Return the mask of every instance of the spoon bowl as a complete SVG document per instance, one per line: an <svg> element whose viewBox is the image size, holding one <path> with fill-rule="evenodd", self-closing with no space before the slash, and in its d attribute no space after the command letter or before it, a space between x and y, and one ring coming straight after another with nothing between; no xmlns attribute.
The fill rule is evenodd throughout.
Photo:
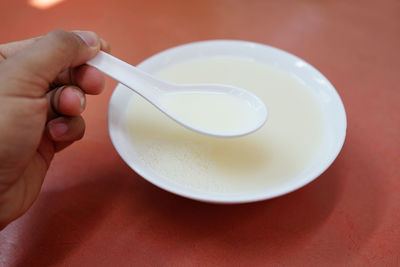
<svg viewBox="0 0 400 267"><path fill-rule="evenodd" d="M168 116L175 121L191 130L210 136L221 137L239 137L253 132L260 128L267 120L268 112L264 102L258 97L245 89L229 85L215 84L177 84L161 80L135 67L104 52L100 51L95 57L85 63L96 68L134 91L143 97Z"/></svg>

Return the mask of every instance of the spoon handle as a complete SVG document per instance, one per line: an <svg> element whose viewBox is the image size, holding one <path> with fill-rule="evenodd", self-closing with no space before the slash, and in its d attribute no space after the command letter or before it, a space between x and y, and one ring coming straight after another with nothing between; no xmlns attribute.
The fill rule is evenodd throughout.
<svg viewBox="0 0 400 267"><path fill-rule="evenodd" d="M122 84L128 87L154 104L157 100L158 95L160 94L163 87L162 81L156 79L150 75L127 63L100 50L97 55L85 63L98 69L105 74L113 78Z"/></svg>

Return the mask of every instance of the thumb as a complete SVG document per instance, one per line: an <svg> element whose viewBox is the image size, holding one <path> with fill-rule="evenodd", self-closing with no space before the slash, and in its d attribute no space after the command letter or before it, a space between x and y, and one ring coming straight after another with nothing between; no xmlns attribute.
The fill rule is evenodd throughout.
<svg viewBox="0 0 400 267"><path fill-rule="evenodd" d="M7 83L7 88L2 88L2 93L9 94L16 96L35 97L41 97L45 95L49 88L49 84L56 78L58 74L67 69L75 67L83 64L88 60L95 56L100 49L100 38L93 32L86 31L68 32L57 30L50 33L42 37L6 60L0 66L1 78L6 79ZM10 84L10 80L15 81Z"/></svg>

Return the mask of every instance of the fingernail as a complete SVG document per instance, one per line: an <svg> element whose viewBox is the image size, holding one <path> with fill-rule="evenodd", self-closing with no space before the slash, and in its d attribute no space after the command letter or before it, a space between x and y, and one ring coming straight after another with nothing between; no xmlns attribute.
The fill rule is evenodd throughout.
<svg viewBox="0 0 400 267"><path fill-rule="evenodd" d="M74 88L73 87L73 91L76 96L78 96L79 100L80 100L81 108L81 113L84 110L85 106L85 98L82 92L83 91L78 90Z"/></svg>
<svg viewBox="0 0 400 267"><path fill-rule="evenodd" d="M97 35L96 37L95 33L88 31L74 31L74 33L80 37L87 45L91 47L95 47L97 44L97 40L98 42Z"/></svg>
<svg viewBox="0 0 400 267"><path fill-rule="evenodd" d="M53 138L61 137L62 136L66 134L68 130L68 126L66 123L62 122L57 122L49 125L49 130L52 137Z"/></svg>

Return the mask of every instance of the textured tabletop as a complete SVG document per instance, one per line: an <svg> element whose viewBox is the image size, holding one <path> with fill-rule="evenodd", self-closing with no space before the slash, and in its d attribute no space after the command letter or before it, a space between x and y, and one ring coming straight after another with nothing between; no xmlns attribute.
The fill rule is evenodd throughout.
<svg viewBox="0 0 400 267"><path fill-rule="evenodd" d="M264 0L172 0L168 1L144 0L67 0L46 9L39 9L29 4L35 1L0 0L0 43L41 35L53 29L91 29L109 41L113 48L113 54L135 65L155 53L179 44L206 39L240 39L268 44L288 51L306 60L317 68L333 83L343 100L348 118L347 138L341 153L331 167L315 181L301 189L282 197L258 203L226 206L201 203L173 195L155 187L136 174L123 162L114 149L108 136L106 116L108 102L116 83L108 78L105 92L100 96L88 97L88 106L84 114L87 124L87 131L84 139L57 155L46 178L41 194L29 212L0 232L0 266L400 266L400 0L337 1L329 0L270 1Z"/></svg>

